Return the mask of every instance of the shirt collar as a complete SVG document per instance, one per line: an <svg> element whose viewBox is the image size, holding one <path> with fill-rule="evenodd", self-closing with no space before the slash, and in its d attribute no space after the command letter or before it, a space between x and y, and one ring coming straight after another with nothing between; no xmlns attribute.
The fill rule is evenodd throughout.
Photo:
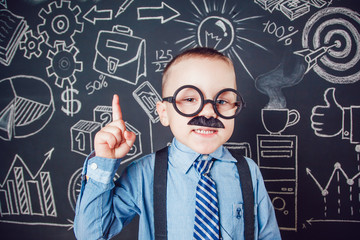
<svg viewBox="0 0 360 240"><path fill-rule="evenodd" d="M200 158L204 156L204 155L198 153L193 150L189 147L181 143L175 138L174 138L171 144L169 154L169 160L172 165L176 168L179 168L185 175L191 167L193 163L196 159L200 157ZM213 153L209 154L210 158L213 158L217 160L228 162L237 162L234 158L230 153L224 146L220 146L220 147L216 149Z"/></svg>

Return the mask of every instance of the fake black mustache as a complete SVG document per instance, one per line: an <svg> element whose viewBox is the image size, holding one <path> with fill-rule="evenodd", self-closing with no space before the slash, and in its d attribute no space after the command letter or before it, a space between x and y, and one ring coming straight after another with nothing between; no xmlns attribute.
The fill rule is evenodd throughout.
<svg viewBox="0 0 360 240"><path fill-rule="evenodd" d="M206 127L215 128L225 128L225 127L221 121L213 117L207 118L203 116L197 116L193 118L188 122L188 125L193 125Z"/></svg>

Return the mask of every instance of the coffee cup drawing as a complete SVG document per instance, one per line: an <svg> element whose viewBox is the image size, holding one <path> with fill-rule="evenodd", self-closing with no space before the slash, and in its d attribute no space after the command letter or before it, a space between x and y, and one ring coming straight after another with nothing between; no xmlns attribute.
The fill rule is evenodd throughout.
<svg viewBox="0 0 360 240"><path fill-rule="evenodd" d="M265 128L270 134L271 135L280 135L287 127L292 126L298 123L300 119L300 115L298 111L294 109L290 110L286 108L282 109L262 109L261 114L263 124Z"/></svg>

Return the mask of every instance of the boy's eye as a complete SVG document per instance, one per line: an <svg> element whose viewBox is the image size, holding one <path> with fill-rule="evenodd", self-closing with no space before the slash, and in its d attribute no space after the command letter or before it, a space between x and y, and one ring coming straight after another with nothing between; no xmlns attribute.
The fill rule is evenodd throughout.
<svg viewBox="0 0 360 240"><path fill-rule="evenodd" d="M185 98L184 101L190 103L196 102L196 99L194 98Z"/></svg>
<svg viewBox="0 0 360 240"><path fill-rule="evenodd" d="M222 105L229 104L229 102L225 100L217 100L216 104L217 102L217 105Z"/></svg>

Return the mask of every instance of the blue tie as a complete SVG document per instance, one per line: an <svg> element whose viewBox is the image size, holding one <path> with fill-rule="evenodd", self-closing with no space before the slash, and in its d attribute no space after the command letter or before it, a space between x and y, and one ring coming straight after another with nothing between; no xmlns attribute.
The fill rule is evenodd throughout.
<svg viewBox="0 0 360 240"><path fill-rule="evenodd" d="M201 177L198 183L196 191L195 217L194 232L193 238L202 240L207 239L219 239L219 226L218 203L215 182L210 178L209 173L212 165L214 161L210 160L196 160L194 164L195 169L200 173Z"/></svg>

